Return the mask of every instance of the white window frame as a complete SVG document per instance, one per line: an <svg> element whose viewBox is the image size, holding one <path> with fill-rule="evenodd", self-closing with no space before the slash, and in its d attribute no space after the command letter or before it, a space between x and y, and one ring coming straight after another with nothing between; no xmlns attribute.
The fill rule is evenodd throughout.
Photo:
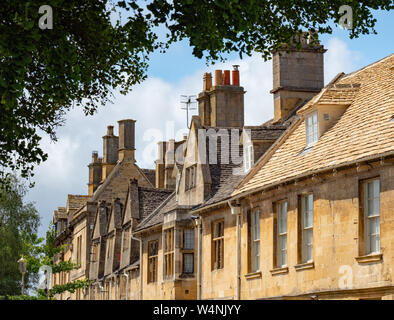
<svg viewBox="0 0 394 320"><path fill-rule="evenodd" d="M245 172L249 171L253 165L254 163L254 153L253 144L251 143L249 143L245 146L244 151L244 168Z"/></svg>
<svg viewBox="0 0 394 320"><path fill-rule="evenodd" d="M367 254L380 253L380 179L373 179L365 182L364 186L364 216L365 225L366 252ZM374 231L370 230L374 224L375 226Z"/></svg>
<svg viewBox="0 0 394 320"><path fill-rule="evenodd" d="M318 138L318 115L317 110L309 115L305 118L306 136L306 144L307 146L311 146L315 144L317 142Z"/></svg>
<svg viewBox="0 0 394 320"><path fill-rule="evenodd" d="M277 267L283 267L287 266L287 227L288 205L287 201L282 201L277 203L277 247L276 245L277 250L276 255L277 253Z"/></svg>
<svg viewBox="0 0 394 320"><path fill-rule="evenodd" d="M250 227L251 233L251 270L252 272L256 272L260 271L260 210L258 209L251 212L251 216L250 220L251 222L251 229Z"/></svg>
<svg viewBox="0 0 394 320"><path fill-rule="evenodd" d="M301 205L302 239L302 262L304 263L313 262L313 220L314 213L313 206L314 203L313 194L301 195ZM308 235L311 235L311 243L307 243ZM307 223L307 215L310 215L308 220L312 220Z"/></svg>

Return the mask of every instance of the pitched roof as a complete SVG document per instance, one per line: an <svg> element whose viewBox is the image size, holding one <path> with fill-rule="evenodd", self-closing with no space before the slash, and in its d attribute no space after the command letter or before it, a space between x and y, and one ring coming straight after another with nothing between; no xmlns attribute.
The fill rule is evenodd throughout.
<svg viewBox="0 0 394 320"><path fill-rule="evenodd" d="M67 212L65 207L58 207L58 209L54 211L54 221L56 221L60 219L67 219Z"/></svg>
<svg viewBox="0 0 394 320"><path fill-rule="evenodd" d="M166 200L173 191L161 189L138 187L139 206L140 218L142 220L155 210L164 200Z"/></svg>
<svg viewBox="0 0 394 320"><path fill-rule="evenodd" d="M249 126L245 126L244 129L248 130L249 129L251 133L251 140L276 140L286 129L286 127L282 126L271 126L274 128L269 128L262 126L253 127Z"/></svg>
<svg viewBox="0 0 394 320"><path fill-rule="evenodd" d="M233 194L235 195L271 185L281 183L300 176L348 164L371 157L377 157L394 151L394 122L390 121L394 114L394 54L356 72L336 78L334 82L325 87L321 92L300 110L300 114L315 103L331 101L351 103L339 120L321 136L314 146L307 152L302 152L306 144L306 135L304 121L301 117L278 142L263 156L255 167ZM339 97L340 92L345 92L343 98Z"/></svg>
<svg viewBox="0 0 394 320"><path fill-rule="evenodd" d="M141 169L141 170L148 179L153 186L155 186L156 182L156 171L153 169Z"/></svg>
<svg viewBox="0 0 394 320"><path fill-rule="evenodd" d="M137 164L131 161L123 160L118 162L111 172L101 185L97 188L92 196L90 201L94 201L105 200L109 202L115 198L119 198L123 203L127 195L128 189L129 179L141 173L146 179L139 179L140 183L153 188L152 184Z"/></svg>
<svg viewBox="0 0 394 320"><path fill-rule="evenodd" d="M76 195L68 194L67 201L67 210L71 210L78 209L86 204L87 201L89 200L90 196L86 195Z"/></svg>
<svg viewBox="0 0 394 320"><path fill-rule="evenodd" d="M243 163L239 164L235 164L231 162L227 164L220 163L221 156L220 138L218 141L218 164L214 165L209 165L212 182L212 188L210 197L200 205L192 209L194 210L199 209L225 200L229 198L236 187L242 180L244 178ZM285 119L281 122L275 123L271 120L259 126L247 126L239 130L250 129L251 131L251 140L275 140L279 138L296 118L295 112L300 106L299 106ZM239 154L242 159L243 156L243 149L241 145L239 149Z"/></svg>
<svg viewBox="0 0 394 320"><path fill-rule="evenodd" d="M135 230L136 231L141 231L141 230L149 228L159 224L163 222L163 220L164 214L173 210L177 207L176 197L174 191L170 196L166 196L168 197L158 206L157 206L155 210L148 215L144 217L144 219L140 222Z"/></svg>

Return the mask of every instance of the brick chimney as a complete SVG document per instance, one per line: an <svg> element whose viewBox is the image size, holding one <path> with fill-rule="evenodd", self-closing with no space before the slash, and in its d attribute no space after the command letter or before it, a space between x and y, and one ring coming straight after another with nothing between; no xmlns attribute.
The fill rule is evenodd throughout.
<svg viewBox="0 0 394 320"><path fill-rule="evenodd" d="M271 92L274 96L274 122L278 122L284 119L298 106L302 103L308 101L322 89L324 85L324 62L323 57L325 50L323 46L319 44L311 46L311 37L305 38L305 32L294 41L301 42L302 47L300 50L294 46L283 46L283 49L273 52L273 88Z"/></svg>
<svg viewBox="0 0 394 320"><path fill-rule="evenodd" d="M126 119L118 121L119 127L119 144L118 155L119 161L127 160L128 161L135 162L135 122L137 121L130 119Z"/></svg>
<svg viewBox="0 0 394 320"><path fill-rule="evenodd" d="M118 147L119 141L118 137L113 134L113 126L107 126L107 134L103 138L103 153L102 176L102 181L104 181L109 175L116 164L118 159Z"/></svg>
<svg viewBox="0 0 394 320"><path fill-rule="evenodd" d="M102 176L102 159L98 157L98 152L93 150L92 155L92 162L88 165L89 171L89 172L88 195L91 196L100 184Z"/></svg>
<svg viewBox="0 0 394 320"><path fill-rule="evenodd" d="M234 70L232 72L232 83L230 77L230 70L225 70L223 73L222 70L215 70L215 77L214 86L212 86L212 77L211 73L205 73L203 79L203 90L199 95L197 99L199 103L199 115L202 121L202 125L216 127L243 127L244 123L244 88L240 86L238 66L234 66Z"/></svg>

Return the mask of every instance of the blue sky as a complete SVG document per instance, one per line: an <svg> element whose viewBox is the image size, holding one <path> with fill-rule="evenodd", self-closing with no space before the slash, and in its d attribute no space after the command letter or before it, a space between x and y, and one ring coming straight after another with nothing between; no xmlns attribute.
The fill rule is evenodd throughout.
<svg viewBox="0 0 394 320"><path fill-rule="evenodd" d="M333 26L333 34L320 36L320 38L323 44L333 37L340 39L346 43L353 51L359 51L361 55L360 59L355 67L360 68L366 65L382 58L392 53L394 48L394 13L385 11L377 11L375 16L377 20L376 30L378 34L365 35L355 39L350 39L346 30ZM192 73L205 67L205 60L196 59L192 54L192 49L188 45L188 41L185 40L172 46L170 51L165 54L156 53L152 55L150 63L149 76L164 78L168 81L175 82ZM234 53L229 56L230 59L238 59L238 54Z"/></svg>
<svg viewBox="0 0 394 320"><path fill-rule="evenodd" d="M58 143L53 143L45 136L42 141L42 147L49 155L49 159L35 170L35 187L28 192L27 201L34 201L42 219L40 234L43 235L55 209L59 206L65 206L67 194L87 194L88 172L87 166L91 158L91 151L99 149L99 156L102 156L102 137L106 132L106 125L114 125L117 134L117 120L131 118L136 119L136 152L137 164L144 168L153 168L157 150L156 141L173 138L180 139L186 127L184 111L180 110L180 95L187 94L197 95L202 89L202 77L204 72L212 72L216 69L231 69L232 64L240 64L241 83L247 92L245 96L245 124L249 125L260 124L270 119L273 113L272 97L269 92L272 87L272 67L270 61L265 62L257 55L245 58L241 61L236 53L229 56L229 62L207 67L204 60L200 60L192 56L192 51L186 40L172 46L166 54L156 53L152 55L148 72L148 79L143 83L135 87L126 97L115 93L114 103L102 108L93 116L85 117L80 110L72 110L67 116L66 125L58 130ZM325 56L325 83L329 82L337 73L354 71L393 53L394 45L394 12L377 12L377 35L361 36L357 39L349 39L347 31L335 27L332 35L324 35L320 37L322 43L328 50Z"/></svg>

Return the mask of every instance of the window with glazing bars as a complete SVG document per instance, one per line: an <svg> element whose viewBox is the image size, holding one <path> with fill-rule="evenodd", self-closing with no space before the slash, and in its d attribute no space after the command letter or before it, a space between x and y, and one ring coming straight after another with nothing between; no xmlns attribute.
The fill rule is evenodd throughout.
<svg viewBox="0 0 394 320"><path fill-rule="evenodd" d="M223 268L224 262L223 260L224 256L224 221L222 220L220 221L214 222L212 226L212 269L219 269Z"/></svg>
<svg viewBox="0 0 394 320"><path fill-rule="evenodd" d="M314 113L306 117L306 136L307 146L309 146L316 142L318 139L318 119L317 112L314 112Z"/></svg>
<svg viewBox="0 0 394 320"><path fill-rule="evenodd" d="M164 276L167 278L173 276L174 272L174 228L172 228L164 231Z"/></svg>
<svg viewBox="0 0 394 320"><path fill-rule="evenodd" d="M156 240L148 242L148 283L155 282L157 281L157 274L158 254L158 240Z"/></svg>
<svg viewBox="0 0 394 320"><path fill-rule="evenodd" d="M184 229L183 232L183 249L188 249L193 250L194 248L194 230L192 229Z"/></svg>
<svg viewBox="0 0 394 320"><path fill-rule="evenodd" d="M79 264L81 263L82 251L82 236L78 236L77 239L77 263Z"/></svg>
<svg viewBox="0 0 394 320"><path fill-rule="evenodd" d="M301 215L302 237L302 262L305 263L313 261L313 194L309 194L301 196Z"/></svg>
<svg viewBox="0 0 394 320"><path fill-rule="evenodd" d="M250 227L249 228L249 249L250 247L249 253L250 257L249 258L250 263L249 272L256 272L260 270L260 210L255 210L250 212L249 213L250 217L249 218Z"/></svg>
<svg viewBox="0 0 394 320"><path fill-rule="evenodd" d="M277 202L276 210L277 214L277 219L276 230L274 230L276 233L276 267L283 267L287 265L287 201Z"/></svg>
<svg viewBox="0 0 394 320"><path fill-rule="evenodd" d="M194 271L194 229L186 228L184 229L183 230L183 252L182 257L183 273L193 273Z"/></svg>
<svg viewBox="0 0 394 320"><path fill-rule="evenodd" d="M379 179L375 179L364 182L364 225L366 245L366 254L375 253L380 252L380 183Z"/></svg>

